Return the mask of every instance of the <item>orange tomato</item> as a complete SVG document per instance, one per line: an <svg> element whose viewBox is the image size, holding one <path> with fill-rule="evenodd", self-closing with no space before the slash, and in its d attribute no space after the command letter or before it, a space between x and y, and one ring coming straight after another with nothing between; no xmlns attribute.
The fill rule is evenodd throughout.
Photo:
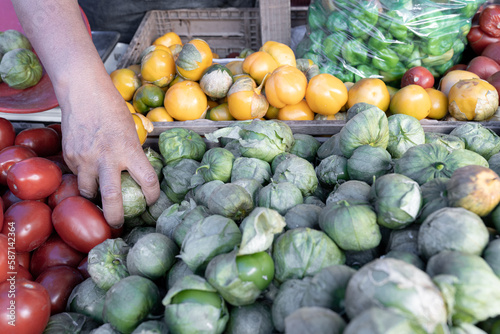
<svg viewBox="0 0 500 334"><path fill-rule="evenodd" d="M153 43L153 45L162 45L168 48L172 45L179 44L177 45L182 45L182 43L181 39L177 33L173 32L167 32L167 33L156 39Z"/></svg>
<svg viewBox="0 0 500 334"><path fill-rule="evenodd" d="M340 79L330 74L324 73L312 77L308 84L305 97L309 106L313 112L324 115L333 115L339 112L344 105L346 104L348 95L348 89Z"/></svg>
<svg viewBox="0 0 500 334"><path fill-rule="evenodd" d="M279 67L271 73L265 84L265 90L266 96L270 104L278 108L282 108L287 105L297 104L306 96L306 89L308 85L306 76L301 71L295 67L287 65Z"/></svg>
<svg viewBox="0 0 500 334"><path fill-rule="evenodd" d="M268 109L264 117L269 120L270 119L276 119L278 118L279 108L277 108L271 105L269 105Z"/></svg>
<svg viewBox="0 0 500 334"><path fill-rule="evenodd" d="M215 121L231 121L236 119L231 115L231 113L229 112L229 108L227 103L223 103L209 110L206 118Z"/></svg>
<svg viewBox="0 0 500 334"><path fill-rule="evenodd" d="M128 108L131 113L135 113L137 112L131 103L127 102L125 102Z"/></svg>
<svg viewBox="0 0 500 334"><path fill-rule="evenodd" d="M143 123L141 118L136 113L132 114L132 115L135 125L136 131L140 141L141 145L145 143L148 133Z"/></svg>
<svg viewBox="0 0 500 334"><path fill-rule="evenodd" d="M147 54L142 58L141 65L141 75L144 80L149 83L152 83L159 87L166 87L174 79L175 75L175 61L170 53L162 49L155 49L155 50Z"/></svg>
<svg viewBox="0 0 500 334"><path fill-rule="evenodd" d="M278 64L278 66L287 65L291 66L296 67L296 59L295 54L291 48L287 45L279 42L271 41L267 41L260 49L259 51L263 51L270 54L275 60Z"/></svg>
<svg viewBox="0 0 500 334"><path fill-rule="evenodd" d="M389 91L385 83L381 80L377 78L363 78L355 83L350 89L348 95L348 108L352 107L355 103L363 102L374 105L384 111L388 110L391 99Z"/></svg>
<svg viewBox="0 0 500 334"><path fill-rule="evenodd" d="M412 84L402 88L395 93L390 103L390 112L393 114L405 114L416 118L420 120L428 116L431 109L431 99L425 89L418 85Z"/></svg>
<svg viewBox="0 0 500 334"><path fill-rule="evenodd" d="M141 81L133 70L125 68L121 69L114 70L110 75L111 79L114 85L126 102L132 99L135 92L141 85Z"/></svg>
<svg viewBox="0 0 500 334"><path fill-rule="evenodd" d="M262 118L268 110L269 104L265 96L261 95L261 87L256 87L255 81L249 77L242 77L234 82L227 95L228 106L231 114L236 120L246 120L258 118Z"/></svg>
<svg viewBox="0 0 500 334"><path fill-rule="evenodd" d="M278 120L314 120L315 114L310 108L307 103L305 99L296 104L288 105L279 109L278 116Z"/></svg>
<svg viewBox="0 0 500 334"><path fill-rule="evenodd" d="M184 45L178 56L176 63L177 71L179 75L188 80L197 81L200 79L207 68L212 65L213 57L212 51L206 41L199 39L193 39Z"/></svg>
<svg viewBox="0 0 500 334"><path fill-rule="evenodd" d="M257 84L261 84L265 77L267 75L274 71L278 66L278 65L271 55L265 52L259 51L251 54L246 57L242 64L242 68L243 72L247 73L255 80Z"/></svg>
<svg viewBox="0 0 500 334"><path fill-rule="evenodd" d="M164 106L167 112L176 120L182 121L198 119L204 115L208 107L207 97L197 82L187 80L175 84L169 88L165 95Z"/></svg>
<svg viewBox="0 0 500 334"><path fill-rule="evenodd" d="M172 122L173 120L172 116L170 116L164 107L158 107L149 111L146 115L147 118L152 122Z"/></svg>
<svg viewBox="0 0 500 334"><path fill-rule="evenodd" d="M433 119L441 119L445 117L448 113L448 99L444 93L436 89L432 88L425 89L429 96L431 100L431 107L430 112L427 117Z"/></svg>

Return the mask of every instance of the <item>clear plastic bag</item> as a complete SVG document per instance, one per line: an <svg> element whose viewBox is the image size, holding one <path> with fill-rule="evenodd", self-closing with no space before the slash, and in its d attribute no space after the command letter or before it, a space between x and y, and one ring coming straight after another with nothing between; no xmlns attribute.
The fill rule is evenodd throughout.
<svg viewBox="0 0 500 334"><path fill-rule="evenodd" d="M410 68L416 66L424 66L437 77L441 76L446 70L460 61L467 42L466 37L471 27L471 19L484 0L312 0L308 10L307 33L297 47L296 53L298 58L308 58L318 65L322 73L330 73L345 82L354 82L367 77L379 78L389 83L398 85L403 74Z"/></svg>

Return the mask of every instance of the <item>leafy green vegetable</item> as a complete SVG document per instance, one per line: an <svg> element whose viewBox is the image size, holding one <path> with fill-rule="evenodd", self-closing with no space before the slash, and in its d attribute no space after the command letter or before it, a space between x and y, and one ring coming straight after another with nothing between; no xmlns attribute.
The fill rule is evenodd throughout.
<svg viewBox="0 0 500 334"><path fill-rule="evenodd" d="M191 159L199 161L201 160L206 150L206 144L200 135L191 130L178 127L180 128L172 128L164 131L160 134L158 143L161 154L166 164L179 159Z"/></svg>
<svg viewBox="0 0 500 334"><path fill-rule="evenodd" d="M139 216L145 212L147 206L145 197L142 192L141 188L135 181L128 172L121 172L121 189L125 219L133 218Z"/></svg>
<svg viewBox="0 0 500 334"><path fill-rule="evenodd" d="M305 159L298 157L291 157L291 158L281 162L277 167L272 178L274 182L289 182L295 185L301 192L303 196L311 195L317 187L318 181L313 165Z"/></svg>
<svg viewBox="0 0 500 334"><path fill-rule="evenodd" d="M224 182L228 182L231 178L231 173L233 166L233 162L235 158L233 154L229 151L223 148L215 147L208 150L204 155L202 159L200 167L199 166L195 173L200 173L203 177L206 182L217 180Z"/></svg>
<svg viewBox="0 0 500 334"><path fill-rule="evenodd" d="M389 142L387 150L394 159L400 158L410 147L426 143L424 130L419 121L414 117L403 114L396 114L388 117L389 131Z"/></svg>
<svg viewBox="0 0 500 334"><path fill-rule="evenodd" d="M293 184L289 182L284 182L278 183L272 182L266 186L261 189L258 194L258 206L273 209L277 211L282 215L285 215L287 211L296 205L303 203L303 197L301 192L299 188Z"/></svg>
<svg viewBox="0 0 500 334"><path fill-rule="evenodd" d="M240 220L247 216L253 209L254 205L250 194L242 187L235 184L230 183L226 184L223 184L214 189L211 196L207 202L207 207L211 213L221 215L234 220Z"/></svg>
<svg viewBox="0 0 500 334"><path fill-rule="evenodd" d="M108 239L94 247L88 254L88 272L98 287L104 290L108 290L115 284L129 275L128 269L126 265L126 258L129 251L129 246L120 237L115 239Z"/></svg>
<svg viewBox="0 0 500 334"><path fill-rule="evenodd" d="M231 181L233 184L236 180L243 179L254 179L261 184L267 183L271 178L271 167L269 163L260 159L252 158L238 157L234 162L233 167L233 171L231 175Z"/></svg>

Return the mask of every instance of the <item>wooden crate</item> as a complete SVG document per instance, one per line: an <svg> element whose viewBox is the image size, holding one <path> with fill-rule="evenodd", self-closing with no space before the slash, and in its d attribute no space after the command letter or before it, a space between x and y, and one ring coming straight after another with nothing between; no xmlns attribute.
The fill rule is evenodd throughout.
<svg viewBox="0 0 500 334"><path fill-rule="evenodd" d="M130 43L127 50L118 63L118 69L141 62L139 58L143 50L152 44L155 39L170 31L176 32L184 43L194 38L202 38L209 44L213 51L223 57L232 52L239 52L246 47L256 50L261 47L262 41L260 31L260 13L258 8L244 8L240 9L230 8L223 9L200 9L178 10L155 10L147 12Z"/></svg>

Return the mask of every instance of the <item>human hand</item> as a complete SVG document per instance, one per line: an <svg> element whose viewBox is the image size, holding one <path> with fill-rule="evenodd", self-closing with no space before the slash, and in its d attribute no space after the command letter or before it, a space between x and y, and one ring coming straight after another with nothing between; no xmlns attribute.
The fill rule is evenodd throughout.
<svg viewBox="0 0 500 334"><path fill-rule="evenodd" d="M158 198L160 193L159 182L155 172L145 155L137 135L132 117L122 98L115 89L108 77L102 80L99 85L93 83L86 85L79 82L78 89L69 90L70 94L59 103L62 109L63 154L68 167L77 175L79 187L82 196L89 198L95 197L99 188L101 195L104 215L108 223L114 227L119 227L123 222L123 206L121 190L121 171L128 170L132 177L141 187L148 205L153 204Z"/></svg>

